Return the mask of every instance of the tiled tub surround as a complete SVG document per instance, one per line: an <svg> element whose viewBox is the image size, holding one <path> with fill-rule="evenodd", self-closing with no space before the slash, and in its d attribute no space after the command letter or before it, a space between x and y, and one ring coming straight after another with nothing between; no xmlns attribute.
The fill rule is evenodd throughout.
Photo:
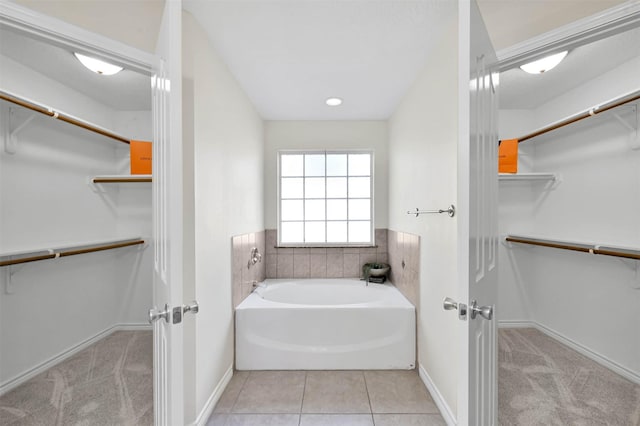
<svg viewBox="0 0 640 426"><path fill-rule="evenodd" d="M266 276L265 235L265 231L255 232L232 237L232 284L233 306L235 308L251 293L253 289L252 285L254 281L260 282L265 280ZM262 260L254 264L250 263L252 247L256 247L262 256Z"/></svg>
<svg viewBox="0 0 640 426"><path fill-rule="evenodd" d="M415 307L419 310L420 236L388 229L375 229L376 247L314 248L277 248L277 231L272 229L263 231L236 236L232 239L233 261L233 306L237 307L252 291L252 281L260 282L267 278L361 278L363 264L373 262L389 263L391 267L390 280ZM248 264L252 247L257 247L262 256L262 261L248 268Z"/></svg>
<svg viewBox="0 0 640 426"><path fill-rule="evenodd" d="M362 273L362 265L366 263L377 262L389 263L387 244L387 229L375 229L375 236L376 247L315 248L277 248L277 230L266 230L266 278L360 278Z"/></svg>
<svg viewBox="0 0 640 426"><path fill-rule="evenodd" d="M412 234L390 230L388 232L388 251L389 263L391 267L390 280L411 303L416 307L417 312L419 308L420 263L420 237Z"/></svg>

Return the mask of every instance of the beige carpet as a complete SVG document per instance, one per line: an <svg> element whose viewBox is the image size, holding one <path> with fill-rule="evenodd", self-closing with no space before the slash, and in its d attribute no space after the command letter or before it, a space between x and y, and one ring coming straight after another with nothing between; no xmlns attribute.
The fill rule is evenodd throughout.
<svg viewBox="0 0 640 426"><path fill-rule="evenodd" d="M153 376L152 372L153 352L152 331L118 331L105 338L0 397L0 425L59 426L75 425L80 426L114 425L153 425Z"/></svg>
<svg viewBox="0 0 640 426"><path fill-rule="evenodd" d="M578 425L613 425L640 426L640 387L535 329L521 329L501 329L499 333L499 423L504 426L525 425L555 426Z"/></svg>

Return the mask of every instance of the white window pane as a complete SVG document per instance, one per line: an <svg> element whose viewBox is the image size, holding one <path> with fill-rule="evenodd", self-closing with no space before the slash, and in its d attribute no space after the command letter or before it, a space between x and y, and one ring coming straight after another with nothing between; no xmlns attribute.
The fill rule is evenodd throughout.
<svg viewBox="0 0 640 426"><path fill-rule="evenodd" d="M358 177L356 178L349 178L348 186L348 194L349 198L370 198L370 177Z"/></svg>
<svg viewBox="0 0 640 426"><path fill-rule="evenodd" d="M327 163L327 176L347 176L347 154L329 154L326 159Z"/></svg>
<svg viewBox="0 0 640 426"><path fill-rule="evenodd" d="M349 228L348 232L349 236L349 243L365 243L370 242L370 221L354 222L349 221Z"/></svg>
<svg viewBox="0 0 640 426"><path fill-rule="evenodd" d="M338 243L347 242L347 222L327 222L327 242L332 243Z"/></svg>
<svg viewBox="0 0 640 426"><path fill-rule="evenodd" d="M320 154L318 155L305 155L305 176L325 176L325 154Z"/></svg>
<svg viewBox="0 0 640 426"><path fill-rule="evenodd" d="M347 200L327 200L327 220L347 220Z"/></svg>
<svg viewBox="0 0 640 426"><path fill-rule="evenodd" d="M356 199L354 200L349 200L349 220L370 220L370 199Z"/></svg>
<svg viewBox="0 0 640 426"><path fill-rule="evenodd" d="M286 155L282 154L281 157L281 162L280 166L281 170L281 176L303 176L303 155Z"/></svg>
<svg viewBox="0 0 640 426"><path fill-rule="evenodd" d="M347 198L347 178L326 178L327 192L327 198Z"/></svg>
<svg viewBox="0 0 640 426"><path fill-rule="evenodd" d="M281 210L280 215L282 221L303 220L303 200L283 200L281 203Z"/></svg>
<svg viewBox="0 0 640 426"><path fill-rule="evenodd" d="M349 160L348 158L349 166L349 176L370 176L370 165L371 159L370 154L349 154Z"/></svg>
<svg viewBox="0 0 640 426"><path fill-rule="evenodd" d="M325 178L305 178L305 198L325 198Z"/></svg>
<svg viewBox="0 0 640 426"><path fill-rule="evenodd" d="M325 200L305 200L305 220L325 220Z"/></svg>
<svg viewBox="0 0 640 426"><path fill-rule="evenodd" d="M303 242L303 222L281 222L281 243L298 243Z"/></svg>
<svg viewBox="0 0 640 426"><path fill-rule="evenodd" d="M294 198L303 198L303 178L281 178L281 199Z"/></svg>
<svg viewBox="0 0 640 426"><path fill-rule="evenodd" d="M305 222L305 243L312 243L325 242L325 222Z"/></svg>

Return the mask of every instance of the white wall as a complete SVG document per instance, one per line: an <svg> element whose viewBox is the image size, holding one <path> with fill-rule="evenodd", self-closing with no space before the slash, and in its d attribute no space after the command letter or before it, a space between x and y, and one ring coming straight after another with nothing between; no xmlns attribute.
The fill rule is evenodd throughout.
<svg viewBox="0 0 640 426"><path fill-rule="evenodd" d="M457 218L450 218L446 215L412 216L406 214L407 210L416 208L427 209L445 208L451 204L457 204L457 139L458 111L457 100L458 82L456 70L458 66L457 21L456 4L452 3L447 7L442 6L439 27L434 27L434 33L438 34L439 43L429 55L429 63L402 101L389 122L389 229L415 234L421 236L420 283L420 315L418 319L418 361L430 376L454 415L457 409L457 341L457 318L442 309L442 301L446 295L455 299L457 295Z"/></svg>
<svg viewBox="0 0 640 426"><path fill-rule="evenodd" d="M375 158L374 178L375 228L388 228L388 135L387 122L383 121L267 121L265 125L265 173L264 177L265 199L264 210L266 229L277 229L277 150L286 149L373 149Z"/></svg>
<svg viewBox="0 0 640 426"><path fill-rule="evenodd" d="M186 107L193 112L192 120L185 120L185 124L192 123L194 166L192 177L194 181L194 203L195 296L200 305L200 311L195 318L196 354L195 415L199 414L228 369L233 365L233 320L231 286L231 236L264 229L263 202L264 156L262 120L234 78L209 43L203 30L190 13L183 16L183 76L192 86L193 105Z"/></svg>
<svg viewBox="0 0 640 426"><path fill-rule="evenodd" d="M562 180L550 190L539 184L519 184L520 194L501 185L500 213L501 229L506 232L540 235L551 238L629 246L640 248L640 223L637 219L640 208L640 150L632 150L629 142L630 132L612 117L604 114L523 143L532 153L533 171L559 172ZM640 317L636 314L640 299L639 281L635 276L634 262L626 263L618 259L559 250L514 245L502 249L500 295L502 320L531 320L600 355L640 379ZM554 121L640 88L637 77L640 66L639 57L529 112L530 119L542 126L541 117ZM622 108L617 111L631 124L636 120L630 108ZM521 135L522 131L510 129L507 137Z"/></svg>
<svg viewBox="0 0 640 426"><path fill-rule="evenodd" d="M150 236L151 208L151 187L147 184L103 186L105 192L93 191L87 182L88 177L97 174L117 174L128 168L128 148L123 144L41 115L37 115L18 135L16 154L5 153L3 141L0 147L0 252L47 248L121 237ZM6 292L8 267L0 269L0 386L116 325L145 323L145 314L151 302L151 262L149 249L125 248L115 250L31 263L11 267L10 294ZM5 57L0 57L0 86L4 89L23 95L132 137L150 139L150 111L116 112ZM32 113L16 106L14 110L19 121ZM2 114L7 115L9 104L1 101Z"/></svg>

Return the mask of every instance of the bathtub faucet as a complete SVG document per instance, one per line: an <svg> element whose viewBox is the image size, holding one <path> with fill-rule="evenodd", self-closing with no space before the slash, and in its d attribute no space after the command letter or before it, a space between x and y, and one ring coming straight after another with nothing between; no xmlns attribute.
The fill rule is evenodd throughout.
<svg viewBox="0 0 640 426"><path fill-rule="evenodd" d="M262 256L259 251L257 247L253 247L251 250L250 255L250 259L247 266L249 268L257 263L262 261Z"/></svg>

